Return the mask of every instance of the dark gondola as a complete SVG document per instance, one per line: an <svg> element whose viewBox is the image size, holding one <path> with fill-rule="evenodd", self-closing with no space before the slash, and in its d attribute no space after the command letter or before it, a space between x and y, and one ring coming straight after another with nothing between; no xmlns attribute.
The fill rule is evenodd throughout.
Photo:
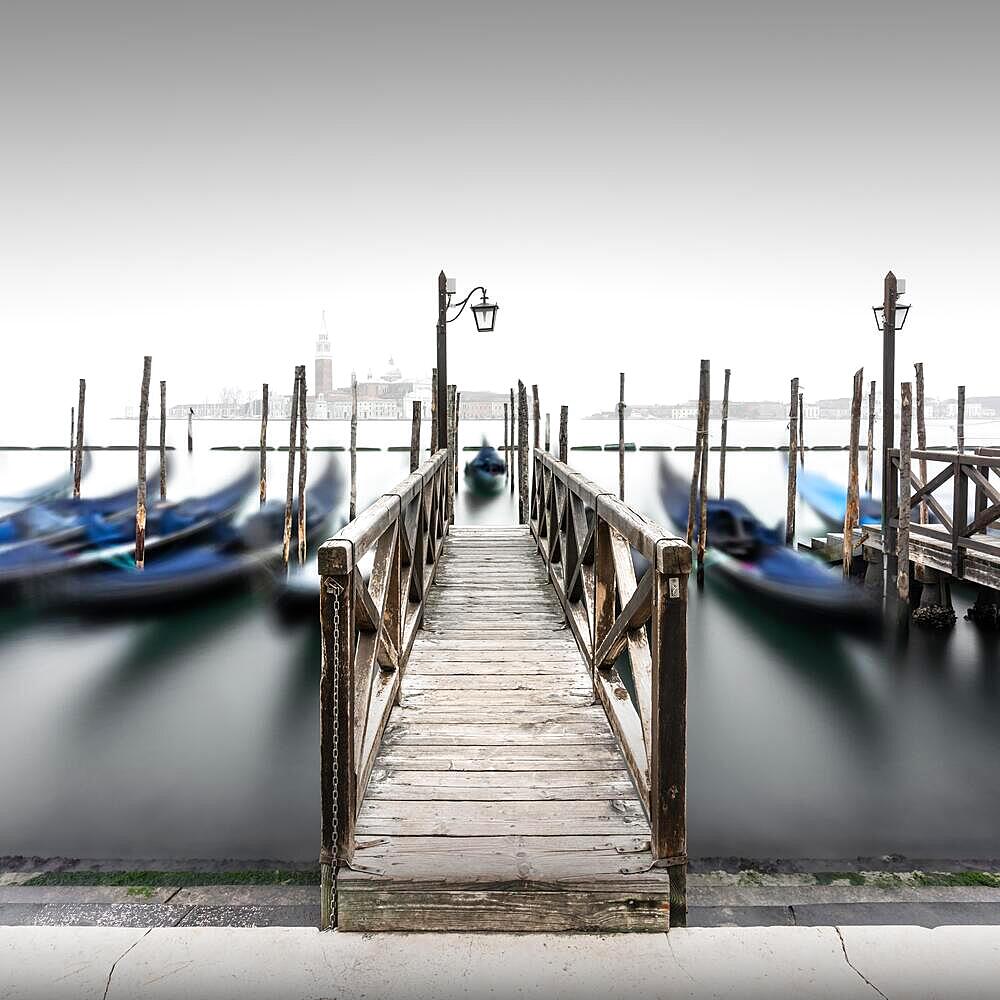
<svg viewBox="0 0 1000 1000"><path fill-rule="evenodd" d="M740 501L709 499L707 545L705 564L709 578L720 575L733 585L774 607L805 616L846 621L870 621L877 615L877 606L860 588L844 580L840 574L820 564L814 559L783 544L783 529L768 528ZM687 527L690 485L660 458L660 499L676 531L684 533Z"/></svg>
<svg viewBox="0 0 1000 1000"><path fill-rule="evenodd" d="M494 495L503 489L504 476L506 472L506 464L495 449L484 440L481 447L476 456L465 465L465 478L471 489L479 495Z"/></svg>
<svg viewBox="0 0 1000 1000"><path fill-rule="evenodd" d="M148 560L142 573L127 565L105 564L82 577L65 580L47 594L50 602L85 613L110 615L180 607L269 580L281 561L284 512L284 501L273 499L243 519L218 525L209 537L196 544ZM329 517L342 500L344 485L338 462L333 457L307 492L307 536L312 544L324 535ZM293 559L295 516L293 511Z"/></svg>
<svg viewBox="0 0 1000 1000"><path fill-rule="evenodd" d="M94 568L107 565L134 566L135 529L135 493L133 489L129 493L130 507L107 505L112 512L106 515L97 501L91 501L86 512L78 516L78 522L59 531L0 549L0 588L25 588L33 596L43 595L52 578L86 574ZM216 530L233 517L257 482L256 470L248 469L233 481L214 493L175 502L153 501L147 511L145 549L148 554L187 544Z"/></svg>

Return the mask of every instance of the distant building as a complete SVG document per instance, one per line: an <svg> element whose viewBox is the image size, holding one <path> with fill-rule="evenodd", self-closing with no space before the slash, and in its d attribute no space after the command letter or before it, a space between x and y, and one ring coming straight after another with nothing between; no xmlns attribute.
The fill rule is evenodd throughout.
<svg viewBox="0 0 1000 1000"><path fill-rule="evenodd" d="M670 412L670 418L675 420L690 419L697 419L698 411L697 405L679 405L671 407Z"/></svg>
<svg viewBox="0 0 1000 1000"><path fill-rule="evenodd" d="M483 391L462 391L461 396L459 410L460 419L504 419L504 404L509 405L509 395L505 394Z"/></svg>
<svg viewBox="0 0 1000 1000"><path fill-rule="evenodd" d="M315 375L313 390L317 397L324 397L333 392L333 364L330 347L329 337L324 320L324 325L316 343L316 354L314 367Z"/></svg>

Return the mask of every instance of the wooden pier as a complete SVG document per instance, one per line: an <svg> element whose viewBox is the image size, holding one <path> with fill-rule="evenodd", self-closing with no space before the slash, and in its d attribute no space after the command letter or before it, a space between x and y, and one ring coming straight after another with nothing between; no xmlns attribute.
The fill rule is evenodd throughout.
<svg viewBox="0 0 1000 1000"><path fill-rule="evenodd" d="M689 548L540 449L534 449L529 525L494 528L454 528L447 523L448 453L442 450L320 548L324 659L321 686L321 742L323 925L348 930L661 931L686 919L686 618ZM628 662L634 700L613 664Z"/></svg>

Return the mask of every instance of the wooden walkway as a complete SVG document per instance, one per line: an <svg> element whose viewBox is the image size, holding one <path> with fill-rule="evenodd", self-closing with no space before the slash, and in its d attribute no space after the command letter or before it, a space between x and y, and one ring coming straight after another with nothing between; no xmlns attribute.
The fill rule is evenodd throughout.
<svg viewBox="0 0 1000 1000"><path fill-rule="evenodd" d="M455 456L442 448L391 492L376 501L318 550L323 661L320 686L321 924L343 930L659 931L684 923L686 911L686 719L688 546L543 451L534 450L531 501L521 503L522 527L468 528L452 526ZM617 671L627 661L633 694Z"/></svg>
<svg viewBox="0 0 1000 1000"><path fill-rule="evenodd" d="M337 921L342 930L471 930L667 929L670 888L666 870L652 868L649 825L604 711L595 701L592 682L527 528L451 528L421 629L410 652L400 705L392 711L358 817L353 867L342 867L337 878Z"/></svg>

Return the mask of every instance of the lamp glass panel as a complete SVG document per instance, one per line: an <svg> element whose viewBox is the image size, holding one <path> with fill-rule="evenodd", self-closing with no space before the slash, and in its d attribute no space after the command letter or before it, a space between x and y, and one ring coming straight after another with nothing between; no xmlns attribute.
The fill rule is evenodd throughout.
<svg viewBox="0 0 1000 1000"><path fill-rule="evenodd" d="M495 323L496 305L485 303L473 307L473 312L478 332L492 332Z"/></svg>

